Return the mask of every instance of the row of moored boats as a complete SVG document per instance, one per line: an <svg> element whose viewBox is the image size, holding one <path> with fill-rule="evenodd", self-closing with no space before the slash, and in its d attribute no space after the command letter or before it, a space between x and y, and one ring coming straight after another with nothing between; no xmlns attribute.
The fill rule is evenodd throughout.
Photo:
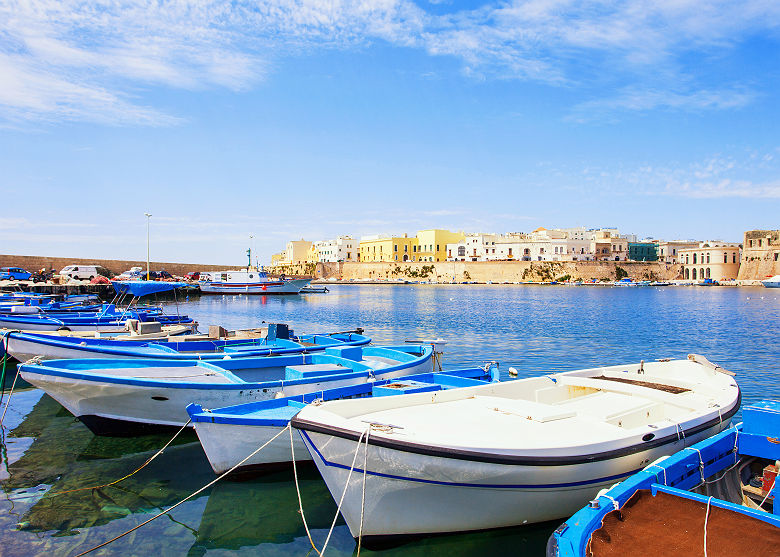
<svg viewBox="0 0 780 557"><path fill-rule="evenodd" d="M740 539L739 532L756 531L766 543L751 549L753 555L778 555L780 522L773 512L774 480L746 489L758 474L771 478L780 457L780 404L769 401L743 409L744 424L730 424L740 407L740 391L733 375L702 357L593 368L499 382L498 364L441 371L436 341L374 347L361 330L297 336L281 323L246 331L227 331L215 326L203 335L190 320L164 321L158 308L130 311L114 308L122 331L4 330L4 351L23 362L18 371L23 379L47 392L98 435L129 435L162 428L194 427L215 473L246 472L289 466L295 461L314 461L354 537L367 542L427 534L480 530L556 520L575 514L555 531L548 545L549 556L610 555L661 548L686 534L686 551L698 551L689 544L707 543L712 553ZM55 319L88 319L90 301L39 302L42 311L29 317L43 319L68 305ZM699 535L711 528L709 539Z"/></svg>

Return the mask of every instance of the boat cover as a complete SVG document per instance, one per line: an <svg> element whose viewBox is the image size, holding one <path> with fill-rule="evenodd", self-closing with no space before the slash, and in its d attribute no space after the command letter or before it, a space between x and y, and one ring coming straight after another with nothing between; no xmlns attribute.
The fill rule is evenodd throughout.
<svg viewBox="0 0 780 557"><path fill-rule="evenodd" d="M150 294L160 292L169 291L188 285L184 282L143 281L112 281L112 285L118 294L125 294L129 293L139 297Z"/></svg>

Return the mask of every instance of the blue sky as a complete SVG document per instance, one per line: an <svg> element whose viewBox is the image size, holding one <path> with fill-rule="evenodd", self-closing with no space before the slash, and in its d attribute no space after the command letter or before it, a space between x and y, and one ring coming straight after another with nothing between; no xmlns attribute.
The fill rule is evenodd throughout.
<svg viewBox="0 0 780 557"><path fill-rule="evenodd" d="M537 227L614 226L641 237L740 240L745 229L780 227L780 8L778 1L563 1L458 2L419 0L258 2L204 0L197 2L29 0L0 4L0 191L5 209L0 217L0 253L140 259L146 257L146 212L151 212L151 259L224 264L244 263L250 235L262 262L291 239L326 239L341 234L403 233L433 227L478 232L528 231Z"/></svg>

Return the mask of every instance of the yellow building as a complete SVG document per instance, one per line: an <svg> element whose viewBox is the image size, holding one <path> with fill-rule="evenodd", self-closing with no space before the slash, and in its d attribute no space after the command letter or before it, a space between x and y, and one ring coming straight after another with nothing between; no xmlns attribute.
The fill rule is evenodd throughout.
<svg viewBox="0 0 780 557"><path fill-rule="evenodd" d="M419 261L418 244L417 238L409 238L406 234L402 237L380 236L370 236L362 238L359 245L359 261L364 262L418 261Z"/></svg>
<svg viewBox="0 0 780 557"><path fill-rule="evenodd" d="M276 266L282 264L283 264L286 254L286 252L282 252L274 254L271 257L271 264L272 266Z"/></svg>
<svg viewBox="0 0 780 557"><path fill-rule="evenodd" d="M435 262L447 260L447 244L457 244L465 239L464 233L460 232L453 232L441 229L429 229L427 230L418 231L416 239L418 245L417 254L417 261Z"/></svg>

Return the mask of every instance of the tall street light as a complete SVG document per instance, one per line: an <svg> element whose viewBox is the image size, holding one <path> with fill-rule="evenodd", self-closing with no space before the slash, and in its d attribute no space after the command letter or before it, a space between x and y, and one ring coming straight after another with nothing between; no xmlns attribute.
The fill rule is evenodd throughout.
<svg viewBox="0 0 780 557"><path fill-rule="evenodd" d="M153 215L149 213L143 213L147 218L147 280L150 280L150 246L149 237L150 217Z"/></svg>

